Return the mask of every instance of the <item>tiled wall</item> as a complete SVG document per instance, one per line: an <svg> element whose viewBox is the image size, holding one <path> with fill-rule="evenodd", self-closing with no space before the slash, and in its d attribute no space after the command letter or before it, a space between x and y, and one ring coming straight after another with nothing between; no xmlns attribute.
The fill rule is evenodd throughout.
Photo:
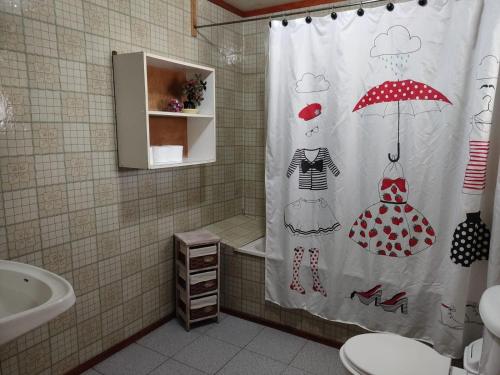
<svg viewBox="0 0 500 375"><path fill-rule="evenodd" d="M190 2L185 0L1 0L0 5L0 86L14 105L16 123L13 127L0 131L0 259L10 259L42 266L67 278L73 284L77 297L76 305L58 318L0 348L0 375L61 374L172 312L173 274L171 236L173 232L193 229L241 213L243 193L243 103L241 65L228 65L220 56L219 47L231 47L240 52L242 47L242 26L203 30L197 39L190 36ZM144 50L166 56L217 67L217 163L209 166L154 171L118 170L117 165L112 90L111 50L125 52ZM199 0L200 23L231 20L233 16L204 0Z"/></svg>
<svg viewBox="0 0 500 375"><path fill-rule="evenodd" d="M245 148L244 157L245 166L244 183L244 206L245 214L252 215L265 216L264 166L265 154L265 135L266 131L265 104L265 75L268 21L256 21L243 24L243 39L244 57L242 77L243 81L244 144Z"/></svg>

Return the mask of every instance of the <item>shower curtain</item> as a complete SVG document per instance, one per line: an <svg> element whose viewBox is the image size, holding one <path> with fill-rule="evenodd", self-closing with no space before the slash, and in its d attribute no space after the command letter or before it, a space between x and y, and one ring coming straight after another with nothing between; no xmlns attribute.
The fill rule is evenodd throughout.
<svg viewBox="0 0 500 375"><path fill-rule="evenodd" d="M356 324L370 330L392 332L433 343L438 351L449 356L462 357L463 345L482 335L482 323L478 311L478 300L487 283L488 259L494 264L489 271L490 283L500 282L500 194L495 194L498 164L497 144L499 123L495 125L493 112L499 72L500 44L500 2L496 0L434 0L422 7L415 1L397 4L392 12L383 7L367 9L361 18L355 11L341 12L337 16L313 17L309 24L304 18L289 21L287 26L273 20L269 38L266 175L267 221L266 299L285 307L302 309L326 319Z"/></svg>

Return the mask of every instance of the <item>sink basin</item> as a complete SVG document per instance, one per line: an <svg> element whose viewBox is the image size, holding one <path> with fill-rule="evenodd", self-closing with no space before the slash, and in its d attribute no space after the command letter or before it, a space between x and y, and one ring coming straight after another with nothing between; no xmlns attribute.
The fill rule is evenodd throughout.
<svg viewBox="0 0 500 375"><path fill-rule="evenodd" d="M0 345L5 343L53 319L71 307L75 302L76 298L71 284L61 277L53 273L37 267L22 263L0 260Z"/></svg>

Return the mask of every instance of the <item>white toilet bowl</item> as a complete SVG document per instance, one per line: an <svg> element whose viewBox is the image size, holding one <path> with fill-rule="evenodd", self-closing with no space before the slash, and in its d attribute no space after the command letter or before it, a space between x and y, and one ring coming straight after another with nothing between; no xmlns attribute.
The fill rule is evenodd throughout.
<svg viewBox="0 0 500 375"><path fill-rule="evenodd" d="M381 333L370 333L356 336L348 340L342 347L340 351L340 360L349 374L358 375L466 375L464 370L452 367L450 358L441 355L428 346L415 340L393 334Z"/></svg>
<svg viewBox="0 0 500 375"><path fill-rule="evenodd" d="M359 335L348 340L342 347L340 351L340 358L343 365L348 374L357 375L468 375L476 374L493 375L500 375L500 284L489 288L483 294L479 306L480 314L485 326L484 339L478 340L472 343L465 349L464 358L464 366L466 370L451 367L451 359L441 355L428 346L418 341L393 334L381 333L374 333Z"/></svg>

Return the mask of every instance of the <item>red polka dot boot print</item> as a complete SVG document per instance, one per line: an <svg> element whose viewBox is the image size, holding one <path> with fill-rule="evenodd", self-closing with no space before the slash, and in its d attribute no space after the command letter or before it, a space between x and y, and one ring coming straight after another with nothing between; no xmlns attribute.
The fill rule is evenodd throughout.
<svg viewBox="0 0 500 375"><path fill-rule="evenodd" d="M309 250L310 256L310 265L312 273L313 281L313 289L315 292L319 292L323 297L327 297L327 295L326 291L323 287L320 280L319 273L318 261L319 259L319 249L315 248L313 248Z"/></svg>
<svg viewBox="0 0 500 375"><path fill-rule="evenodd" d="M304 253L304 248L300 246L294 249L294 256L292 270L292 281L290 285L290 289L298 292L301 294L305 294L305 290L302 286L300 282L300 268L302 260Z"/></svg>
<svg viewBox="0 0 500 375"><path fill-rule="evenodd" d="M399 163L391 163L385 169L384 176L380 182L379 187L380 202L369 207L358 216L349 233L349 237L364 249L375 254L394 257L407 257L418 253L433 245L436 239L436 234L428 219L408 202L408 183L403 174L403 170Z"/></svg>

